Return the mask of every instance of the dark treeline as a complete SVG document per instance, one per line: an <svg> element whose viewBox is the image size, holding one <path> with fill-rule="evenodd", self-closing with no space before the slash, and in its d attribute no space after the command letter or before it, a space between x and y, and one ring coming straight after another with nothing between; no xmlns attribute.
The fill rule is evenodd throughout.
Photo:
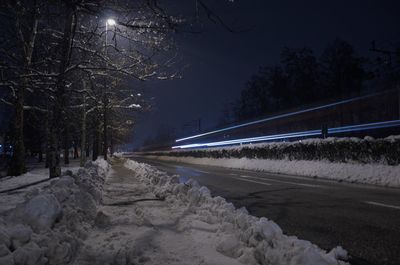
<svg viewBox="0 0 400 265"><path fill-rule="evenodd" d="M300 107L311 103L355 96L372 89L387 89L394 88L399 80L399 69L394 65L399 63L399 50L389 51L376 49L373 44L372 50L378 57L373 61L358 55L353 47L344 40L337 39L326 47L318 59L310 48L301 48L297 49L287 48L282 49L280 64L269 66L261 67L258 72L246 83L246 87L242 91L239 99L233 103L232 109L225 111L222 123L227 123L251 119L279 111L295 107ZM378 88L371 88L375 82L379 83Z"/></svg>

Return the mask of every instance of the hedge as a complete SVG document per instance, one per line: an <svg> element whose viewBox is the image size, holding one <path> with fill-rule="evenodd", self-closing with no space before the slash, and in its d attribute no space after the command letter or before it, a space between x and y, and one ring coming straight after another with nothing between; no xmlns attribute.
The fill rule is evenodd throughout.
<svg viewBox="0 0 400 265"><path fill-rule="evenodd" d="M341 138L311 139L302 141L259 144L250 144L234 147L230 147L187 149L181 149L169 151L159 151L143 153L141 155L166 156L184 157L207 158L238 158L261 159L268 159L307 160L324 160L332 162L342 162L347 163L351 162L362 163L377 163L389 165L400 165L400 136L383 138L384 139L375 139L368 137L363 139L355 138Z"/></svg>

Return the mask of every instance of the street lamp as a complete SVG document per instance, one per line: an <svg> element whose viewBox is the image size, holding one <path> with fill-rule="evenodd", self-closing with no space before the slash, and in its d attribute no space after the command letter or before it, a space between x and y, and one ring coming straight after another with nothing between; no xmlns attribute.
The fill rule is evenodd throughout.
<svg viewBox="0 0 400 265"><path fill-rule="evenodd" d="M116 21L113 19L108 19L107 21L107 25L113 26L116 25Z"/></svg>
<svg viewBox="0 0 400 265"><path fill-rule="evenodd" d="M107 160L107 153L108 149L107 140L107 110L108 98L106 89L107 85L106 77L104 76L103 98L104 109L103 118L103 151L104 159ZM115 20L111 18L110 18L106 20L106 24L105 41L104 51L106 59L107 60L107 45L108 26L114 26L117 24ZM107 69L107 61L105 61L105 66Z"/></svg>
<svg viewBox="0 0 400 265"><path fill-rule="evenodd" d="M108 26L115 26L117 23L114 19L110 18L106 20L106 25L105 40L105 51L107 54L107 40L108 30Z"/></svg>
<svg viewBox="0 0 400 265"><path fill-rule="evenodd" d="M105 40L105 51L107 54L107 40L108 30L108 26L115 26L117 24L115 20L111 18L110 18L106 20L106 25Z"/></svg>

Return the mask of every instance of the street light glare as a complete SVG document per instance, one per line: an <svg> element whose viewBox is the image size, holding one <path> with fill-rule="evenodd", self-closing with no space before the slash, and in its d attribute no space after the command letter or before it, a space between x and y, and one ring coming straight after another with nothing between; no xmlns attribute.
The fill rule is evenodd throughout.
<svg viewBox="0 0 400 265"><path fill-rule="evenodd" d="M112 26L116 25L116 21L113 19L108 19L107 22L108 25Z"/></svg>

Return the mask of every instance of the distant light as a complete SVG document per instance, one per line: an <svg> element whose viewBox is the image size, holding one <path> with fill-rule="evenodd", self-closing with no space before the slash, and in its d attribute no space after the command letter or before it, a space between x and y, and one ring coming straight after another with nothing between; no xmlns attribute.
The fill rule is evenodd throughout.
<svg viewBox="0 0 400 265"><path fill-rule="evenodd" d="M0 144L0 148L2 148L2 144Z"/></svg>
<svg viewBox="0 0 400 265"><path fill-rule="evenodd" d="M390 120L392 121L387 121L370 123L354 125L345 126L341 127L331 128L328 129L328 134L339 133L368 130L375 129L385 128L396 127L400 126L400 120Z"/></svg>
<svg viewBox="0 0 400 265"><path fill-rule="evenodd" d="M140 97L142 95L139 93L136 95Z"/></svg>
<svg viewBox="0 0 400 265"><path fill-rule="evenodd" d="M381 94L379 93L375 93L377 94L373 94L362 96L361 96L332 103L328 104L301 110L289 113L286 113L266 118L262 119L233 126L203 133L175 140L175 142L179 142L204 136L213 134L230 130L247 126L261 123L278 119L284 118L309 112L315 111L340 105L356 101L362 99L370 97L374 95Z"/></svg>
<svg viewBox="0 0 400 265"><path fill-rule="evenodd" d="M112 26L116 25L116 21L113 19L108 19L107 22L108 25Z"/></svg>
<svg viewBox="0 0 400 265"><path fill-rule="evenodd" d="M172 146L172 149L184 149L188 148L209 147L213 147L230 145L245 144L259 142L263 142L277 140L286 140L292 138L296 138L314 136L320 136L323 132L320 130L309 130L311 131L306 131L289 133L263 136L257 137L245 138L214 142L202 143L198 143L188 144L184 145ZM335 134L348 132L359 131L384 128L396 127L400 126L400 120L390 120L392 121L387 121L354 125L331 128L328 129L328 134Z"/></svg>
<svg viewBox="0 0 400 265"><path fill-rule="evenodd" d="M183 149L187 148L206 147L214 147L228 145L242 144L259 142L276 140L281 139L296 138L300 137L317 136L321 134L321 130L310 130L312 131L307 131L290 133L264 136L259 137L245 138L231 140L214 142L204 143L197 143L177 146L173 146L172 149Z"/></svg>

